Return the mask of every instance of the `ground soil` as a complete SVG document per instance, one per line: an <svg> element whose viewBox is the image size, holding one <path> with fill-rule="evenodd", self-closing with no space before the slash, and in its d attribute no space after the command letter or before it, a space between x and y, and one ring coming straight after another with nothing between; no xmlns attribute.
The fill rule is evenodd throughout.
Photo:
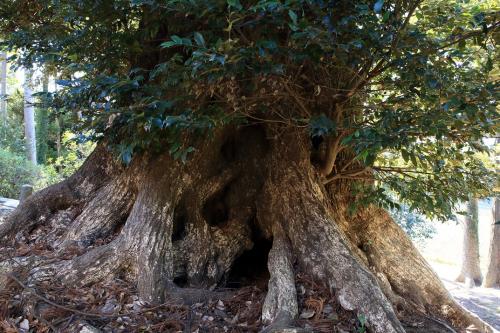
<svg viewBox="0 0 500 333"><path fill-rule="evenodd" d="M498 330L500 331L500 289L475 287L473 288L468 288L462 283L454 282L454 275L456 271L455 267L448 265L431 261L431 265L443 282L445 286L456 300L464 307Z"/></svg>
<svg viewBox="0 0 500 333"><path fill-rule="evenodd" d="M139 332L143 331L168 332L258 332L264 328L261 318L262 304L266 294L266 283L247 285L242 281L238 281L234 287L217 291L211 296L202 301L189 304L179 302L173 297L160 306L153 306L139 300L134 284L123 277L87 288L69 288L52 284L29 286L23 285L23 276L15 276L9 280L9 285L0 294L0 330L7 332L17 332L27 323L38 332L50 332L56 326L65 328L60 332L79 332L83 329L95 329L102 332ZM320 332L358 332L362 327L363 318L358 318L351 313L344 310L329 291L318 286L306 273L296 275L300 317L297 321L297 326L309 331ZM500 290L479 288L467 289L461 283L452 282L444 268L434 264L433 266L450 292L462 305L498 330L500 329ZM416 318L415 320L403 323L407 332L418 331L423 324L432 332L432 322ZM16 206L17 201L0 199L0 211L6 214ZM22 308L28 303L36 304L35 316L28 317L23 316ZM44 253L44 248L25 249L26 250Z"/></svg>

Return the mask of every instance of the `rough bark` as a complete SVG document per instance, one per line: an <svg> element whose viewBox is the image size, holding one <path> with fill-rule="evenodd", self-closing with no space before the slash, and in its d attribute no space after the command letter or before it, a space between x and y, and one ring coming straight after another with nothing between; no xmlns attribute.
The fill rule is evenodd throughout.
<svg viewBox="0 0 500 333"><path fill-rule="evenodd" d="M493 209L493 223L491 227L491 234L489 251L487 272L484 279L483 286L487 288L495 287L500 288L500 222L500 198L495 198Z"/></svg>
<svg viewBox="0 0 500 333"><path fill-rule="evenodd" d="M266 332L278 332L296 327L298 311L295 277L296 272L306 272L314 280L330 289L343 308L355 315L365 315L370 333L406 332L406 322L412 318L432 317L461 329L474 324L481 332L491 332L490 328L457 305L405 235L386 213L375 208L367 208L354 217L347 215L348 191L334 182L326 189L320 175L310 163L309 139L305 133L284 134L269 127L249 126L219 130L211 139L197 145L197 150L186 164L174 160L167 154L137 157L126 169L115 162L102 142L75 175L63 182L32 195L0 226L0 238L20 243L29 242L38 234L37 241L47 242L54 251L54 257L27 256L0 263L0 270L8 271L21 267L28 271L29 283L54 280L70 285L89 285L119 274L135 280L140 298L157 303L172 295L190 304L234 278L237 262L249 251L263 251L269 272L268 293L263 305L262 317ZM77 255L65 256L75 246L80 249ZM244 278L256 284L256 276L250 274ZM256 257L243 264L250 266ZM447 325L442 325L442 332L448 331Z"/></svg>
<svg viewBox="0 0 500 333"><path fill-rule="evenodd" d="M270 163L270 174L265 185L263 197L266 215L269 220L282 226L289 238L300 265L317 279L328 285L337 295L340 302L344 308L365 315L369 324L375 332L405 332L396 316L389 302L380 289L374 277L355 255L346 238L340 231L332 214L326 193L320 184L318 177L307 164L305 143L297 143L291 146L284 137L281 141L275 142ZM287 160L286 166L280 161ZM311 237L304 237L304 235L315 235Z"/></svg>
<svg viewBox="0 0 500 333"><path fill-rule="evenodd" d="M406 313L414 311L418 313L424 313L433 318L443 320L457 327L464 327L472 324L481 331L487 331L491 329L475 316L456 303L432 269L400 227L393 220L387 212L377 207L369 207L364 209L360 209L356 216L348 219L340 217L341 225L351 240L352 244L356 245L357 252L376 277L385 295L390 299L393 306L400 317L404 317ZM346 205L336 205L338 212L345 211Z"/></svg>
<svg viewBox="0 0 500 333"><path fill-rule="evenodd" d="M268 324L274 324L267 330L269 331L288 327L298 315L297 295L295 285L295 279L293 271L293 264L291 256L291 247L289 241L282 231L273 231L273 245L269 255L268 267L270 274L267 296L263 305L262 316L263 321Z"/></svg>
<svg viewBox="0 0 500 333"><path fill-rule="evenodd" d="M459 275L455 281L464 283L470 287L481 285L482 279L482 275L480 270L479 251L478 220L478 202L476 198L471 198L467 203L467 213L463 221L464 230L463 247L463 255L461 271Z"/></svg>

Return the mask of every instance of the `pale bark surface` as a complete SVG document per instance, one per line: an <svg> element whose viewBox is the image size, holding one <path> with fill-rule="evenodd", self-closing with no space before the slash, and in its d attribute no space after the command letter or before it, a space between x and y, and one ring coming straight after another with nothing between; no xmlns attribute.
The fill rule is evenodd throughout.
<svg viewBox="0 0 500 333"><path fill-rule="evenodd" d="M267 332L282 332L286 329L304 330L296 321L299 314L295 277L300 273L330 291L342 308L353 318L365 316L368 332L449 332L450 325L460 330L472 325L482 332L491 332L491 328L463 309L454 301L403 232L384 211L372 207L361 209L355 217L348 214L349 190L347 183L334 182L325 188L321 176L311 164L308 136L301 133L284 134L271 127L249 126L239 129L220 130L209 140L204 140L186 163L174 160L168 155L137 157L126 169L115 161L101 143L78 172L65 181L36 193L25 201L0 227L0 237L4 244L20 243L35 239L53 250L53 256L28 255L0 262L0 270L5 272L22 269L28 272L26 280L32 284L52 281L70 286L88 286L120 275L135 282L139 297L155 304L174 297L189 305L213 295L215 290L235 281L256 284L263 277L268 288L262 311L262 328ZM260 275L250 272L235 274L237 270L261 261L267 266L267 274ZM254 253L241 267L237 266L246 253Z"/></svg>
<svg viewBox="0 0 500 333"><path fill-rule="evenodd" d="M0 121L5 123L7 116L7 104L6 100L7 88L7 54L4 52L0 52Z"/></svg>
<svg viewBox="0 0 500 333"><path fill-rule="evenodd" d="M24 118L26 149L27 159L36 165L37 163L36 145L35 124L35 111L33 103L34 103L32 95L32 74L31 70L25 69L25 81L23 86L24 92Z"/></svg>
<svg viewBox="0 0 500 333"><path fill-rule="evenodd" d="M491 227L490 242L488 257L488 264L486 274L483 282L483 286L488 288L495 287L500 288L500 198L496 197L493 204L493 222ZM495 142L495 147L496 151L495 158L497 173L500 172L500 156L498 152L500 141L498 137Z"/></svg>
<svg viewBox="0 0 500 333"><path fill-rule="evenodd" d="M487 288L491 288L493 287L500 288L500 222L500 198L495 198L493 209L493 222L491 227L491 231L487 271L483 282L483 286Z"/></svg>
<svg viewBox="0 0 500 333"><path fill-rule="evenodd" d="M475 198L471 198L467 203L467 210L466 215L463 220L464 235L463 242L463 254L461 272L455 281L464 283L470 287L481 285L482 281L482 276L480 268L479 251L479 246L478 225L479 221L478 216L478 200Z"/></svg>

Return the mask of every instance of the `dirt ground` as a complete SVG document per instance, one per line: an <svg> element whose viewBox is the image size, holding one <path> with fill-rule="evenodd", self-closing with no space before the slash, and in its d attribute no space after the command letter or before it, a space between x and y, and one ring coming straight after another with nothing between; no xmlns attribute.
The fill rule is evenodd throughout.
<svg viewBox="0 0 500 333"><path fill-rule="evenodd" d="M458 273L459 263L454 257L458 257L456 254L450 258L454 259L449 261L449 258L438 258L434 256L430 256L424 249L424 254L449 291L458 301L463 306L478 316L497 330L500 331L500 289L484 288L479 287L471 288L466 288L463 284L455 282L454 279ZM438 237L434 239L441 249L446 248L450 250L445 252L449 254L455 251L459 253L456 248L449 246L447 247L445 242L439 239L439 234L444 235L449 242L456 240L458 235L447 232L451 230L457 234L460 232L456 226L447 226L447 230L438 233ZM2 219L2 215L6 214L17 206L17 200L0 198L0 224ZM443 253L442 250L437 253Z"/></svg>
<svg viewBox="0 0 500 333"><path fill-rule="evenodd" d="M493 326L496 330L500 331L500 289L475 287L473 288L467 288L464 284L455 282L454 279L458 273L456 266L430 261L430 263L433 268L440 277L446 287L459 303L467 309L475 314L483 320Z"/></svg>

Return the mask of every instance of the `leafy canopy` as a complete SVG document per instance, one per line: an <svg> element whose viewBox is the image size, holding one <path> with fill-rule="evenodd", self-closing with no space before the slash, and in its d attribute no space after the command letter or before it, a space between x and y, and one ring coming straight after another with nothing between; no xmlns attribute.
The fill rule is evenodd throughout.
<svg viewBox="0 0 500 333"><path fill-rule="evenodd" d="M334 151L337 167L327 173L327 181L376 177L367 199L392 207L391 193L397 193L400 200L415 209L444 218L452 213L453 205L471 193L484 194L493 179L475 154L485 150L482 139L497 134L499 7L495 0L401 0L397 1L297 0L210 0L14 0L0 4L0 32L4 37L4 46L17 54L13 59L21 66L50 65L60 73L59 84L65 88L50 99L60 109L81 111L84 118L79 129L93 140L106 135L127 163L136 151L168 148L175 157L185 159L192 149L180 138L186 133L204 133L216 127L239 122L272 122L285 127L307 129L311 136L323 139L327 150Z"/></svg>

